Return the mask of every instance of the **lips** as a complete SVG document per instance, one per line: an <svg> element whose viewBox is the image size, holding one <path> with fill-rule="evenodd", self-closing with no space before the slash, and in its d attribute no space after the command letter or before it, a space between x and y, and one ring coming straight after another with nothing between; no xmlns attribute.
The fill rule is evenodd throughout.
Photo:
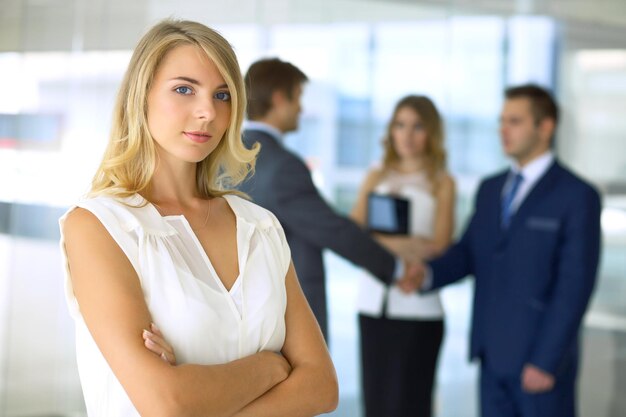
<svg viewBox="0 0 626 417"><path fill-rule="evenodd" d="M196 143L205 143L210 140L212 136L206 132L196 131L191 131L187 132L183 132L185 136L191 140Z"/></svg>

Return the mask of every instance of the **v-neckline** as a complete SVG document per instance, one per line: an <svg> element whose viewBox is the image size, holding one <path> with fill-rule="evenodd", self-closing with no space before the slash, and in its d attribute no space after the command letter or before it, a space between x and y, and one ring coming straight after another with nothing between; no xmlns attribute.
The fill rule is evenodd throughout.
<svg viewBox="0 0 626 417"><path fill-rule="evenodd" d="M244 219L239 214L232 201L230 200L229 195L223 195L224 199L235 216L236 222L236 242L237 258L238 274L230 289L227 289L224 282L216 271L210 258L184 214L168 215L162 215L154 205L146 199L147 202L156 215L166 222L173 219L180 220L191 238L210 273L216 283L223 292L228 295L233 308L239 313L234 304L232 297L237 289L241 286L242 275L246 265L247 254L249 247L249 236L253 230L248 222L240 221ZM207 284L197 277L196 279L206 285Z"/></svg>

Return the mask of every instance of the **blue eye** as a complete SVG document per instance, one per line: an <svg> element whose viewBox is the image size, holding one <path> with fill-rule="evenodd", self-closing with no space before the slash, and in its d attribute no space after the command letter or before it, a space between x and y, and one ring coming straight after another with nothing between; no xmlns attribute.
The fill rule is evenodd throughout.
<svg viewBox="0 0 626 417"><path fill-rule="evenodd" d="M187 95L192 94L192 92L193 92L191 88L186 86L181 86L176 88L173 90L180 94Z"/></svg>
<svg viewBox="0 0 626 417"><path fill-rule="evenodd" d="M230 101L231 97L230 93L225 91L223 91L215 94L215 98L218 100L223 101Z"/></svg>

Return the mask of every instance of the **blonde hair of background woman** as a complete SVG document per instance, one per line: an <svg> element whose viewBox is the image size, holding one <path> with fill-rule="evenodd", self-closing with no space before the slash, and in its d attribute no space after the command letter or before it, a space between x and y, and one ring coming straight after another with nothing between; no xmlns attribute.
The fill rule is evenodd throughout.
<svg viewBox="0 0 626 417"><path fill-rule="evenodd" d="M384 141L383 167L384 171L391 169L398 162L400 158L394 147L392 139L392 129L400 109L407 108L411 109L417 113L426 132L427 140L424 156L424 167L427 177L432 185L434 193L438 188L439 182L441 175L445 170L446 164L446 152L443 145L444 137L444 130L443 121L437 109L434 104L428 97L419 95L410 95L401 99L395 106L392 117L387 127L386 134Z"/></svg>
<svg viewBox="0 0 626 417"><path fill-rule="evenodd" d="M241 139L241 127L245 113L246 97L244 84L235 54L230 44L217 32L197 22L166 19L156 25L142 37L135 49L120 88L114 110L110 139L101 163L92 181L90 195L108 194L119 197L127 197L139 192L147 192L158 161L155 143L149 131L147 121L147 98L156 72L165 55L174 48L183 45L197 46L215 64L225 81L231 96L231 115L229 125L218 147L206 158L198 163L196 177L198 191L203 198L237 192L229 189L240 183L248 176L253 174L256 155L259 149L258 145L250 150L245 148Z"/></svg>

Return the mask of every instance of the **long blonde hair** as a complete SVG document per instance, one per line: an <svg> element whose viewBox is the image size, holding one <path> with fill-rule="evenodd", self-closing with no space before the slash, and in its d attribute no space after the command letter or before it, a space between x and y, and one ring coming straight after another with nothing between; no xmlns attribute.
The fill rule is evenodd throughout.
<svg viewBox="0 0 626 417"><path fill-rule="evenodd" d="M147 124L147 98L156 72L162 60L169 51L181 45L192 45L201 49L210 60L214 62L229 89L231 97L231 115L229 125L220 143L209 156L197 164L196 180L199 193L204 198L237 192L231 189L253 173L258 146L250 150L246 149L241 139L241 125L245 114L246 98L245 89L238 62L231 46L219 33L197 22L167 19L157 24L142 37L135 49L120 88L114 109L112 127L108 144L101 163L92 181L90 195L108 194L119 197L126 197L141 192L148 192L157 162L157 152Z"/></svg>
<svg viewBox="0 0 626 417"><path fill-rule="evenodd" d="M420 95L410 95L401 99L395 106L392 117L387 127L383 145L384 149L383 160L383 172L393 168L400 158L394 146L392 135L392 129L400 110L404 108L409 108L416 112L420 117L427 136L427 141L425 149L424 167L427 177L433 187L433 193L437 190L441 176L446 167L446 152L443 145L444 137L444 128L442 119L437 109L434 104L428 97Z"/></svg>

